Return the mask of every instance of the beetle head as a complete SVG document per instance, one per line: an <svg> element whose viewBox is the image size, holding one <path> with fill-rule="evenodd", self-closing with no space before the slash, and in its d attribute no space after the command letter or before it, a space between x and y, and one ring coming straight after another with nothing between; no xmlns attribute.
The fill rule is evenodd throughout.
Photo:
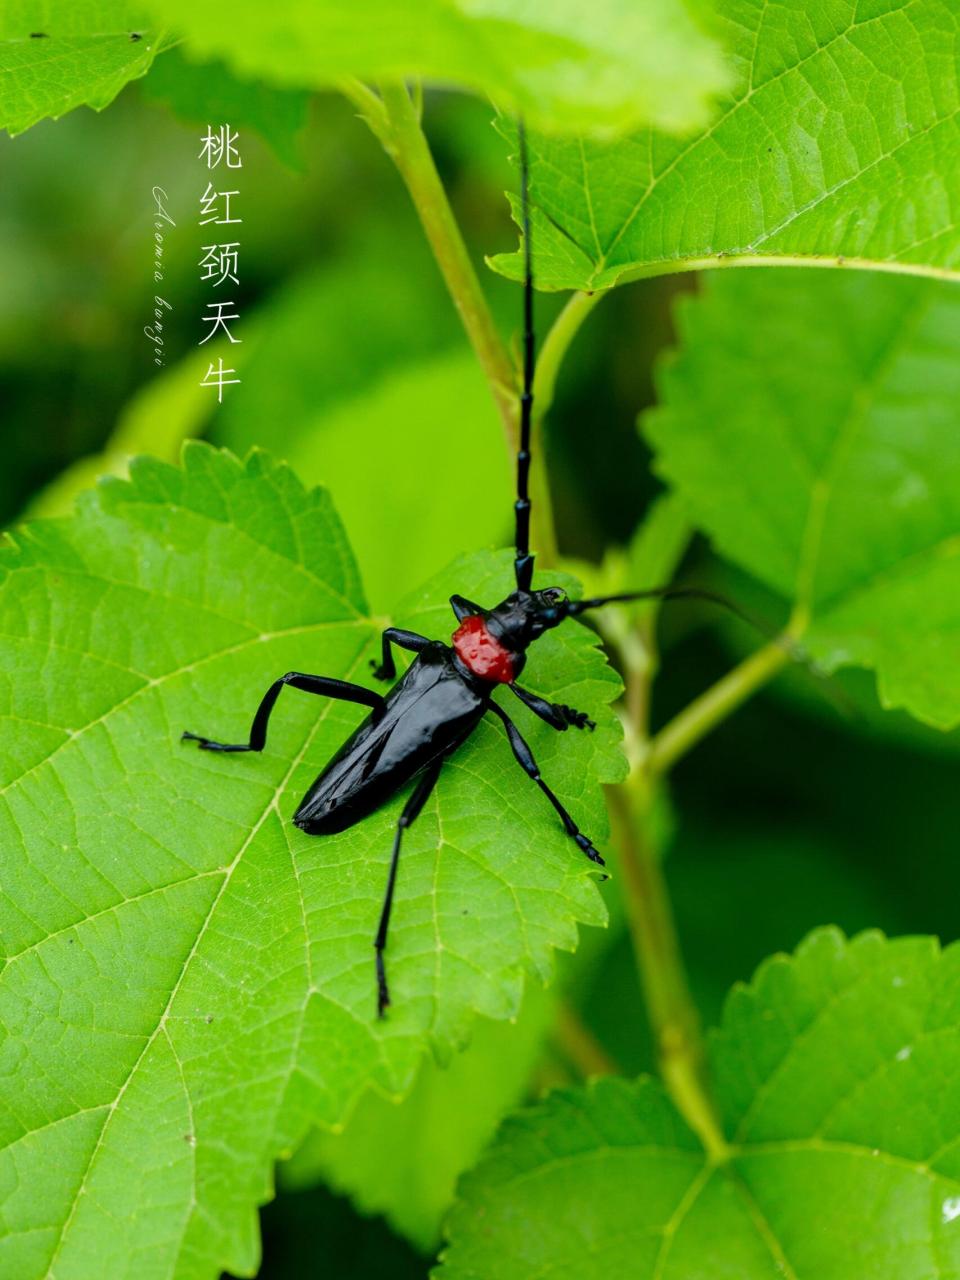
<svg viewBox="0 0 960 1280"><path fill-rule="evenodd" d="M486 613L486 621L491 634L505 647L520 654L536 639L546 631L556 626L568 616L569 602L566 594L561 588L552 587L541 590L533 591L515 591L493 609Z"/></svg>

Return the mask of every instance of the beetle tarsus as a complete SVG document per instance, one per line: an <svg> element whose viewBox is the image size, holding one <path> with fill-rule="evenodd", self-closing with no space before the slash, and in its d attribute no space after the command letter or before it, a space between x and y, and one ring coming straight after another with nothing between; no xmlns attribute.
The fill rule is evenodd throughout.
<svg viewBox="0 0 960 1280"><path fill-rule="evenodd" d="M591 719L587 714L565 704L559 704L557 708L561 716L567 724L580 729L587 728L592 731L596 729L596 722Z"/></svg>
<svg viewBox="0 0 960 1280"><path fill-rule="evenodd" d="M593 862L601 866L605 866L605 860L592 844L592 842L582 832L578 832L574 837L575 842L584 854Z"/></svg>
<svg viewBox="0 0 960 1280"><path fill-rule="evenodd" d="M379 681L388 681L394 679L396 674L395 669L388 668L385 664L379 663L374 659L370 659L370 666L374 678Z"/></svg>
<svg viewBox="0 0 960 1280"><path fill-rule="evenodd" d="M386 978L383 955L383 948L375 942L378 992L377 1005L377 1017L381 1020L385 1019L387 1009L391 1003Z"/></svg>
<svg viewBox="0 0 960 1280"><path fill-rule="evenodd" d="M181 740L196 741L200 749L217 752L226 752L230 753L245 752L258 749L248 744L230 744L217 742L185 730L181 736Z"/></svg>

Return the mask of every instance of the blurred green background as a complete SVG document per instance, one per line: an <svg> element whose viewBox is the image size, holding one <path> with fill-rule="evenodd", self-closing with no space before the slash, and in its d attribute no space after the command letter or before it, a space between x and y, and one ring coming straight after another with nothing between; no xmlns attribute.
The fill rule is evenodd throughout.
<svg viewBox="0 0 960 1280"><path fill-rule="evenodd" d="M370 559L368 587L373 608L386 613L398 595L458 552L509 538L511 466L498 423L401 182L351 107L337 99L281 95L255 107L261 133L240 120L243 169L237 172L241 273L239 290L214 294L200 282L198 199L208 177L199 156L202 118L213 102L230 119L229 84L199 83L169 58L143 85L132 85L102 117L83 110L0 143L0 398L3 408L0 522L68 509L76 488L130 447L174 458L184 435L195 432L242 452L256 445L289 459L306 480L329 484L361 559L374 543L393 549ZM708 1021L716 1019L724 991L772 951L791 948L815 924L958 936L960 912L948 878L954 853L957 735L939 735L896 717L878 716L870 677L845 682L863 711L839 716L810 678L793 674L759 697L681 764L675 775L668 871L694 987ZM656 491L635 419L652 397L652 364L671 340L671 299L696 282L667 279L620 289L592 314L569 355L548 426L547 460L562 551L593 560L630 537ZM520 290L486 270L482 258L515 242L502 191L512 183L505 144L490 126L491 111L477 100L440 95L427 100L427 127L442 174L503 332L516 335ZM284 1193L264 1211L264 1278L424 1276L429 1262L378 1220L367 1220L323 1188ZM629 944L616 924L565 966L565 988L612 1058L629 1072L652 1065ZM744 639L697 610L681 609L663 620L664 663L654 709L661 722L728 669ZM198 351L203 304L216 295L239 303L242 344L225 351L243 378L218 408L213 393L198 388L210 347ZM178 225L167 232L164 284L152 282L152 187L162 185ZM167 367L156 371L143 327L151 321L155 288L169 300ZM720 569L698 542L684 570L687 580L713 581ZM564 1076L565 1066L548 1046L529 1091ZM562 300L542 295L537 304L541 334ZM750 584L727 580L727 590L753 596Z"/></svg>

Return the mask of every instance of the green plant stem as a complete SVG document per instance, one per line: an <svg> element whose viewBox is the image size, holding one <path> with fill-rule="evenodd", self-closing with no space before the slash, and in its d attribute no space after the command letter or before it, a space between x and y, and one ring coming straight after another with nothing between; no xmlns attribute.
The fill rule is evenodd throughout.
<svg viewBox="0 0 960 1280"><path fill-rule="evenodd" d="M583 1021L577 1011L566 1000L559 1000L551 1033L556 1046L566 1060L577 1069L582 1078L594 1076L621 1074L616 1064Z"/></svg>
<svg viewBox="0 0 960 1280"><path fill-rule="evenodd" d="M663 775L699 740L773 677L790 659L789 647L775 640L753 654L685 708L658 733L650 743L646 769L651 776Z"/></svg>
<svg viewBox="0 0 960 1280"><path fill-rule="evenodd" d="M420 112L404 84L383 84L379 97L367 87L350 82L341 86L390 155L404 181L469 340L484 372L503 425L508 448L514 454L519 445L519 386L517 370L497 330L437 170L421 125ZM556 544L549 490L542 465L531 472L532 542L542 563L548 565L556 559Z"/></svg>
<svg viewBox="0 0 960 1280"><path fill-rule="evenodd" d="M405 183L469 339L488 382L504 427L509 450L514 453L518 446L519 374L498 332L437 171L421 123L419 106L402 84L384 84L379 94L357 80L345 80L339 85L395 163ZM601 297L602 293L574 293L552 326L539 354L534 391L533 452L542 462L531 471L533 541L541 567L549 567L557 555L549 488L544 475L542 422L552 401L559 367L579 327Z"/></svg>
<svg viewBox="0 0 960 1280"><path fill-rule="evenodd" d="M353 78L346 78L338 83L339 89L354 105L373 133L382 141L386 125L386 114L381 97L360 80Z"/></svg>
<svg viewBox="0 0 960 1280"><path fill-rule="evenodd" d="M534 410L538 418L542 419L552 405L558 372L570 345L583 322L597 304L605 295L604 291L590 293L580 292L573 293L551 327L538 353L534 386Z"/></svg>
<svg viewBox="0 0 960 1280"><path fill-rule="evenodd" d="M701 1140L710 1158L720 1162L730 1154L711 1095L699 1015L687 980L656 839L655 807L662 777L681 756L775 674L789 659L789 646L775 641L751 656L689 706L650 741L646 722L650 683L657 668L654 609L649 611L637 625L631 644L618 645L627 691L625 728L632 768L626 783L609 789L609 805L631 935L663 1080L677 1108Z"/></svg>
<svg viewBox="0 0 960 1280"><path fill-rule="evenodd" d="M627 783L607 789L621 880L639 974L664 1084L681 1114L700 1138L708 1154L717 1161L725 1156L727 1148L707 1083L704 1050L698 1011L690 994L659 854L655 844L652 808L654 795L641 774L634 774Z"/></svg>
<svg viewBox="0 0 960 1280"><path fill-rule="evenodd" d="M419 112L403 84L384 84L382 88L383 126L381 138L406 184L437 262L471 343L486 376L509 438L515 445L517 410L516 371L494 323L475 271L437 171L421 124Z"/></svg>

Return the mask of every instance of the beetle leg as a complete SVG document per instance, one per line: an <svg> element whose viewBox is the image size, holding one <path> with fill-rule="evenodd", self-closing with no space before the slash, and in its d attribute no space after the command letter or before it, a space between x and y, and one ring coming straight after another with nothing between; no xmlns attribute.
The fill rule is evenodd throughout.
<svg viewBox="0 0 960 1280"><path fill-rule="evenodd" d="M220 752L235 752L262 751L265 745L269 719L280 692L287 685L305 692L360 704L382 713L386 704L382 695L359 685L333 678L297 672L288 672L272 684L262 699L252 722L249 740L246 744L230 744L217 742L191 732L183 732L182 740L197 741L201 749Z"/></svg>
<svg viewBox="0 0 960 1280"><path fill-rule="evenodd" d="M534 713L558 731L564 731L571 725L580 729L587 728L594 731L596 724L585 712L581 712L565 704L553 704L512 682L508 687Z"/></svg>
<svg viewBox="0 0 960 1280"><path fill-rule="evenodd" d="M384 631L382 637L382 659L379 665L374 658L369 661L374 677L379 680L390 680L396 677L396 667L391 645L395 645L406 650L417 653L422 652L433 643L428 638L413 632L391 627Z"/></svg>
<svg viewBox="0 0 960 1280"><path fill-rule="evenodd" d="M567 833L590 860L602 866L606 863L587 836L580 831L572 817L555 794L543 779L530 748L509 716L497 703L491 700L487 708L498 715L505 727L512 750L518 762L531 779L535 781L553 806L561 820Z"/></svg>
<svg viewBox="0 0 960 1280"><path fill-rule="evenodd" d="M415 788L406 802L397 823L388 875L387 887L375 940L378 995L377 1007L379 1018L383 1018L390 1001L383 955L386 945L396 880L398 863L403 831L412 824L435 786L445 757L441 756L429 765L422 774Z"/></svg>
<svg viewBox="0 0 960 1280"><path fill-rule="evenodd" d="M449 602L458 622L462 622L467 616L479 616L484 614L485 610L479 605L460 595L454 595L450 597Z"/></svg>

